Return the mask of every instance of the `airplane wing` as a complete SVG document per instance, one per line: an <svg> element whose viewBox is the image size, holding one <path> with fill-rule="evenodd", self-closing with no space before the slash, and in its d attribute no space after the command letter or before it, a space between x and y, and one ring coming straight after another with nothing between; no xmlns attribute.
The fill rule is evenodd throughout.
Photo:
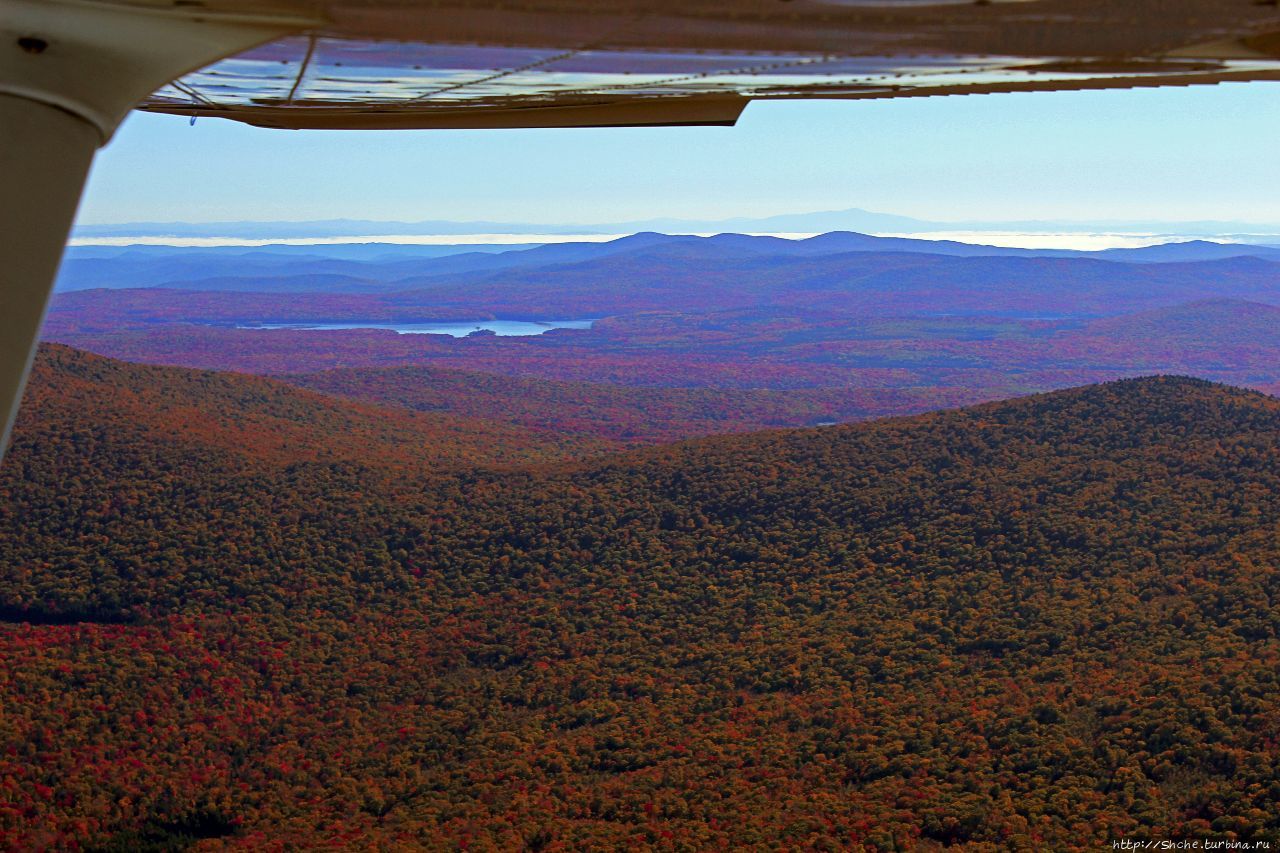
<svg viewBox="0 0 1280 853"><path fill-rule="evenodd" d="M317 10L327 23L253 49L181 78L142 101L141 110L216 117L279 128L467 128L635 125L731 124L750 100L809 98L855 99L1218 83L1223 81L1280 79L1280 18L1275 3L1252 0L993 0L934 2L927 0L537 0L333 0Z"/></svg>

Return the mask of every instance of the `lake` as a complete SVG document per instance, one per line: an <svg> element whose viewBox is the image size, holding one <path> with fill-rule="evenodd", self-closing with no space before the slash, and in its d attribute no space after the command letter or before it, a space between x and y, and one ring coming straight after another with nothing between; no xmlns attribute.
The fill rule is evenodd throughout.
<svg viewBox="0 0 1280 853"><path fill-rule="evenodd" d="M590 329L595 319L579 320L528 321L524 320L484 320L465 322L405 323L284 323L244 325L237 328L272 330L286 329L295 330L324 330L387 329L402 334L442 334L457 337L464 337L476 331L489 331L499 336L529 336L541 334L552 329Z"/></svg>

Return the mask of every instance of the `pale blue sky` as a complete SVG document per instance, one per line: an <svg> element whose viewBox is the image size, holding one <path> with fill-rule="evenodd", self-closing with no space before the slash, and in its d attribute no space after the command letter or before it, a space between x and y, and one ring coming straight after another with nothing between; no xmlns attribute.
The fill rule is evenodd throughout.
<svg viewBox="0 0 1280 853"><path fill-rule="evenodd" d="M304 132L261 130L229 122L134 114L98 159L82 206L80 222L360 219L405 220L435 219L589 223L667 216L710 219L856 207L933 219L1224 219L1280 223L1280 159L1273 156L1280 133L1280 84L1230 84L1225 86L1135 91L1000 95L857 102L780 102L751 105L736 128L489 131Z"/></svg>

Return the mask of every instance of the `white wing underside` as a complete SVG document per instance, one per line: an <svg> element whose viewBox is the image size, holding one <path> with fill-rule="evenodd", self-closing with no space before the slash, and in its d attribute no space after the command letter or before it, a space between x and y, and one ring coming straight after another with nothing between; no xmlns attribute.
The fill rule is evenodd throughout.
<svg viewBox="0 0 1280 853"><path fill-rule="evenodd" d="M731 124L749 100L804 98L864 99L1001 92L1144 87L1280 79L1280 15L1274 3L1251 0L1025 0L955 3L848 0L753 0L749 2L644 2L527 0L523 2L436 2L412 0L343 0L321 3L264 3L210 0L200 5L216 14L292 14L325 22L312 30L287 36L180 78L142 102L141 110L227 118L263 126L289 128L452 128L693 124Z"/></svg>

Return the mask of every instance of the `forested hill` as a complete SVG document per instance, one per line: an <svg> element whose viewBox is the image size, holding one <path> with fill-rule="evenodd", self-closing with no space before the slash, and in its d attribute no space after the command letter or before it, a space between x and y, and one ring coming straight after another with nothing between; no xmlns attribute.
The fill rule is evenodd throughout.
<svg viewBox="0 0 1280 853"><path fill-rule="evenodd" d="M184 448L157 439L126 493L94 464L93 444L62 440L57 458L33 452L63 432L103 430L96 407L68 408L64 419L28 418L0 472L0 605L66 615L61 624L0 626L0 847L104 847L122 849L200 838L244 847L798 849L1097 849L1118 838L1280 838L1280 641L1280 401L1195 380L1166 377L1119 382L956 411L858 425L705 439L540 469L442 476L390 501L341 464L296 466L232 480L186 468L180 498L145 495L145 482L168 483ZM76 511L31 519L34 500L71 502Z"/></svg>
<svg viewBox="0 0 1280 853"><path fill-rule="evenodd" d="M61 459L78 458L91 467L106 465L124 473L137 466L144 472L158 454L186 455L189 462L222 470L316 462L353 462L372 467L411 471L536 462L613 448L611 442L442 413L425 413L344 401L258 376L126 363L53 343L40 346L21 411L15 438L18 458L50 456Z"/></svg>

